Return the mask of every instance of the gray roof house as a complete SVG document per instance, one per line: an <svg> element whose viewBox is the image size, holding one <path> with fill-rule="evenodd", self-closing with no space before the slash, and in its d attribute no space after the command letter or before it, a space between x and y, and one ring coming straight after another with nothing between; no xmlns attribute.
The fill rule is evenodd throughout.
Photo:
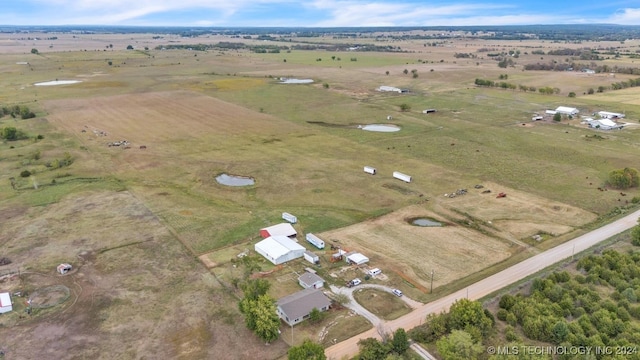
<svg viewBox="0 0 640 360"><path fill-rule="evenodd" d="M298 277L298 281L301 286L306 289L311 288L322 288L324 284L324 280L319 276L315 274L308 272L306 272Z"/></svg>
<svg viewBox="0 0 640 360"><path fill-rule="evenodd" d="M292 326L299 323L308 318L311 311L315 308L322 312L328 310L331 302L330 299L325 296L323 292L317 289L308 288L282 298L277 301L277 312L279 317L289 325Z"/></svg>

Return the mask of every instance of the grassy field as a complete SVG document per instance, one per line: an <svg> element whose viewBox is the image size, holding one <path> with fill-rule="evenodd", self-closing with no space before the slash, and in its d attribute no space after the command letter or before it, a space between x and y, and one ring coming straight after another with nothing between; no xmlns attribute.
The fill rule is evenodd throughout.
<svg viewBox="0 0 640 360"><path fill-rule="evenodd" d="M354 298L358 303L377 316L386 320L392 320L402 316L410 312L411 310L409 306L395 296L387 292L374 289L365 289L367 288L354 291Z"/></svg>
<svg viewBox="0 0 640 360"><path fill-rule="evenodd" d="M565 57L531 55L532 49L561 49L579 44L452 39L436 47L419 40L404 40L397 43L406 53L303 51L258 54L243 50L154 50L158 45L229 42L230 38L220 35L195 39L169 35L137 34L62 34L52 47L0 33L0 106L26 105L38 116L30 120L0 117L0 128L15 127L29 136L25 140L0 142L0 256L12 259L0 272L22 270L23 278L2 283L1 291L30 291L61 284L72 290L67 302L25 318L22 313L4 317L0 335L4 346L18 357L31 358L45 351L55 357L138 358L282 358L288 345L281 339L267 347L245 329L236 301L241 294L232 284L245 275L232 259L247 249L251 253L260 228L279 222L283 211L298 216L298 233L315 232L332 244L363 252L389 277L375 282L399 288L409 297L427 301L432 272L436 293L447 292L507 264L534 254L616 214L616 208L626 206L639 191L599 191L611 169L639 166L640 105L636 88L584 95L589 89L634 77L623 75L522 71L523 63L565 61ZM620 132L593 131L575 119L531 121L532 115L561 105L577 107L584 116L600 110L624 112L630 125ZM336 311L320 325L301 325L301 331L328 345L363 331L368 325L361 317L351 317L344 311ZM301 260L279 269L262 260L261 271L270 271L271 294L277 298L298 290L297 275L308 265ZM322 258L318 273L335 285L362 274L362 270L328 261L331 250L317 251ZM474 87L475 78L496 80L507 74L509 83L560 88L556 95ZM512 68L500 68L481 48L496 52L520 49L523 53ZM226 187L214 179L222 173L250 176L257 182L249 187ZM419 228L406 222L417 215L441 220L448 225L441 228ZM398 133L365 132L357 126L389 122L401 127ZM313 85L286 85L277 82L279 77L313 78ZM72 262L75 272L63 278L54 273L59 262ZM38 81L82 80L74 85L34 86ZM632 59L603 59L610 66L635 66ZM402 94L375 91L381 84L410 90ZM411 184L392 179L393 170L413 175ZM378 168L376 177L363 173L363 165ZM444 197L459 189L468 189L466 196ZM365 41L388 46L385 38L371 38ZM454 58L460 52L476 54L476 58ZM129 148L107 144L127 139ZM530 240L535 233L544 235L541 244ZM313 38L304 40L338 42L342 40ZM304 339L294 329L294 344ZM507 192L507 198L496 199L496 192ZM422 114L426 108L437 108L437 113ZM633 53L638 45L624 44ZM283 325L283 338L291 335Z"/></svg>

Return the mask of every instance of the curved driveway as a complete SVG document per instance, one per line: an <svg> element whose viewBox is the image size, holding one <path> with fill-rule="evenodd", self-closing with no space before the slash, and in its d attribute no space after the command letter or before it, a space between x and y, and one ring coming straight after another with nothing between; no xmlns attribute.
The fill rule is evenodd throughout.
<svg viewBox="0 0 640 360"><path fill-rule="evenodd" d="M386 330L392 332L401 327L408 330L421 324L428 314L446 311L457 299L466 298L474 300L486 296L558 262L568 258L636 225L640 214L640 210L616 221L525 260L456 292L429 303L421 305L410 313L397 319L383 323ZM372 337L380 339L376 327L341 342L326 349L325 353L328 359L341 359L345 357L349 358L358 353L357 342L361 339Z"/></svg>

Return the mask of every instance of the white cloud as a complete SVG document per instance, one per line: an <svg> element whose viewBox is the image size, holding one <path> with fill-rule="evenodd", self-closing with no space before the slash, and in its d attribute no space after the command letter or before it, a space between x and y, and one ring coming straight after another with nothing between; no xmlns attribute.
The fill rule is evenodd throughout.
<svg viewBox="0 0 640 360"><path fill-rule="evenodd" d="M636 25L640 24L640 8L627 8L620 10L607 19L606 18L603 22L619 24L628 25Z"/></svg>

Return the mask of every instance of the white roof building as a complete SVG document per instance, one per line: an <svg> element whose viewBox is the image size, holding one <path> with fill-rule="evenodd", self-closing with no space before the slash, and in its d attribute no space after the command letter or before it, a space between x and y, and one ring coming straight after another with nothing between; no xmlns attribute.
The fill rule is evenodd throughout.
<svg viewBox="0 0 640 360"><path fill-rule="evenodd" d="M361 265L366 263L369 262L369 258L360 253L354 252L352 253L347 254L346 259L347 263L352 263L357 265Z"/></svg>
<svg viewBox="0 0 640 360"><path fill-rule="evenodd" d="M569 115L575 115L579 113L579 110L575 108L562 106L560 106L555 109L556 113L564 114Z"/></svg>
<svg viewBox="0 0 640 360"><path fill-rule="evenodd" d="M12 305L10 294L7 292L3 292L5 293L0 293L0 314L3 313L9 312L13 310Z"/></svg>
<svg viewBox="0 0 640 360"><path fill-rule="evenodd" d="M293 240L286 236L276 235L275 236L271 236L259 242L255 246L255 251L263 256L274 264L278 265L303 256L306 249Z"/></svg>
<svg viewBox="0 0 640 360"><path fill-rule="evenodd" d="M605 111L602 111L598 112L598 114L601 118L612 119L621 119L625 117L625 114L610 112Z"/></svg>
<svg viewBox="0 0 640 360"><path fill-rule="evenodd" d="M386 92L395 92L402 93L402 90L399 88L388 86L380 86L377 90L377 91Z"/></svg>
<svg viewBox="0 0 640 360"><path fill-rule="evenodd" d="M589 127L603 130L622 129L624 125L621 125L611 120L606 118L601 118L603 119L589 120L588 119L588 123Z"/></svg>
<svg viewBox="0 0 640 360"><path fill-rule="evenodd" d="M260 229L260 235L265 238L272 236L280 236L295 237L297 234L297 232L293 226L289 223L282 223Z"/></svg>

